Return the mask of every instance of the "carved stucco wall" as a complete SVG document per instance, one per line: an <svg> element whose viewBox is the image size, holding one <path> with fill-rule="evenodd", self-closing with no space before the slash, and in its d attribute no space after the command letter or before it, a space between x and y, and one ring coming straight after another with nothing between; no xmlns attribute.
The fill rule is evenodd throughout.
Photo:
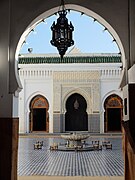
<svg viewBox="0 0 135 180"><path fill-rule="evenodd" d="M88 114L92 114L94 112L99 112L100 98L100 80L99 82L100 76L100 72L98 71L81 71L75 72L71 71L57 72L55 71L53 74L53 86L54 98L53 103L54 101L54 108L53 106L54 113L65 113L65 105L67 100L70 95L74 93L78 93L82 95L85 99L87 103L87 110Z"/></svg>

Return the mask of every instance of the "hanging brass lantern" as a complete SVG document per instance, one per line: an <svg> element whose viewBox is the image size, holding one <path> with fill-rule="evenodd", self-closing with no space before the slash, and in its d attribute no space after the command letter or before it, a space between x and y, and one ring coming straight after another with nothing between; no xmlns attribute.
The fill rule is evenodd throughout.
<svg viewBox="0 0 135 180"><path fill-rule="evenodd" d="M62 10L58 11L59 17L57 20L57 23L53 22L52 27L51 25L52 35L52 40L50 41L53 46L57 47L58 50L61 57L61 59L62 59L68 48L69 47L75 44L74 43L74 42L72 38L72 34L74 30L74 28L71 22L70 23L69 25L68 23L68 19L66 18L67 12L64 6L64 1L65 0L61 1Z"/></svg>

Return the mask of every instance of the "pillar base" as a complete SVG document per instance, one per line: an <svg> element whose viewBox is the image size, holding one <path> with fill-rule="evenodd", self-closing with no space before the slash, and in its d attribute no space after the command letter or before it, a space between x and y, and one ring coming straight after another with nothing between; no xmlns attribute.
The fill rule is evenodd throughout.
<svg viewBox="0 0 135 180"><path fill-rule="evenodd" d="M7 180L17 180L17 166L18 158L17 160L18 154L18 138L19 122L19 118L0 118L0 179Z"/></svg>

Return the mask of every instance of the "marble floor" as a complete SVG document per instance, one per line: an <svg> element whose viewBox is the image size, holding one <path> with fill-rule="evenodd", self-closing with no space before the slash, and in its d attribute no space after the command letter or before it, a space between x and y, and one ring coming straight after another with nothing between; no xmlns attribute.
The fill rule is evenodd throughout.
<svg viewBox="0 0 135 180"><path fill-rule="evenodd" d="M72 177L78 177L99 176L116 177L120 177L124 175L124 165L122 153L122 146L121 137L92 137L87 139L88 144L95 140L99 140L101 144L103 140L104 141L110 141L112 144L112 150L104 148L100 151L94 150L96 151L76 152L51 151L50 152L49 147L54 143L65 143L65 141L59 137L31 137L28 136L24 137L20 137L19 140L18 164L18 176L49 176L56 176L63 177L61 176ZM43 148L39 150L34 150L33 144L37 141L43 141Z"/></svg>

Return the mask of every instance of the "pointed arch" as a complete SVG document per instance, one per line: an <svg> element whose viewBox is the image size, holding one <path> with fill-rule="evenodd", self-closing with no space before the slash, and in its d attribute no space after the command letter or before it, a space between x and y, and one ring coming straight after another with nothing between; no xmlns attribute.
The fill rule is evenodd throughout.
<svg viewBox="0 0 135 180"><path fill-rule="evenodd" d="M86 111L87 107L87 103L84 97L81 95L77 93L72 94L67 100L66 103L65 123L65 130L68 131L88 131L88 115Z"/></svg>
<svg viewBox="0 0 135 180"><path fill-rule="evenodd" d="M49 108L49 104L46 98L43 96L39 94L39 95L34 96L31 100L29 106L30 111L29 116L29 124L30 132L36 131L40 131L49 132L49 114L48 112Z"/></svg>
<svg viewBox="0 0 135 180"><path fill-rule="evenodd" d="M125 53L124 48L122 42L118 34L117 35L117 31L113 28L109 22L108 22L98 14L95 12L85 7L75 4L66 4L66 9L69 9L74 10L80 12L85 12L86 15L91 17L97 21L104 26L113 37L115 40L116 41L121 53L123 65L123 69L126 65ZM54 7L56 8L48 9L50 10L46 11L38 16L31 22L30 23L21 36L16 49L15 59L18 59L19 51L22 45L25 41L26 38L29 34L39 23L43 22L43 20L51 16L58 11L58 7Z"/></svg>

